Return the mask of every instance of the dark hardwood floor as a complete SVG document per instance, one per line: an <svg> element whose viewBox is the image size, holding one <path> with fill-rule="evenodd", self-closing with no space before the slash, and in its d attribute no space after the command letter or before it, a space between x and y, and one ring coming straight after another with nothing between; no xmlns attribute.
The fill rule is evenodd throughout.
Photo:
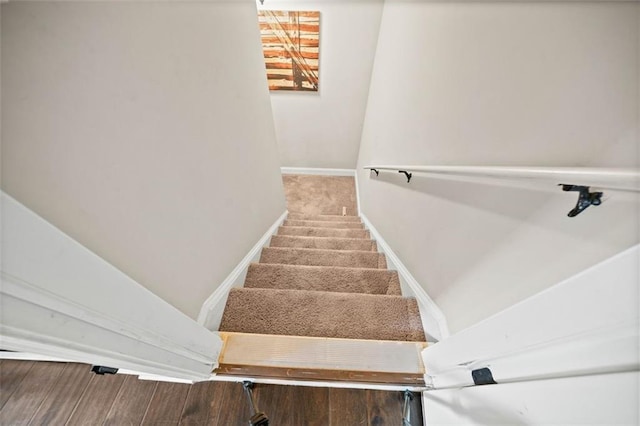
<svg viewBox="0 0 640 426"><path fill-rule="evenodd" d="M90 372L90 366L83 364L0 360L0 425L178 425L247 425L249 414L248 404L241 384L229 382L203 382L192 385L138 380L136 376L118 375L96 375ZM403 401L402 392L305 387L255 384L254 394L258 408L269 416L271 426L294 426L311 425L323 426L388 425L400 425ZM412 405L412 426L422 425L420 398L414 398Z"/></svg>

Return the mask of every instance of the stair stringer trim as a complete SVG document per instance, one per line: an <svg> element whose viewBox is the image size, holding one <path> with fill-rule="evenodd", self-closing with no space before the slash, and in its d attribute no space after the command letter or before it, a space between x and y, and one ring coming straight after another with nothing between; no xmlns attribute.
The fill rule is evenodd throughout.
<svg viewBox="0 0 640 426"><path fill-rule="evenodd" d="M422 323L427 339L431 341L439 341L445 339L449 336L449 331L445 316L437 305L412 275L382 236L363 213L359 213L366 229L370 231L371 237L377 243L379 252L384 253L387 259L388 269L397 271L400 279L402 295L406 297L415 297L419 306Z"/></svg>
<svg viewBox="0 0 640 426"><path fill-rule="evenodd" d="M285 175L288 174L309 175L332 176L345 176L352 177L356 175L355 169L322 168L296 167L281 167L281 174Z"/></svg>
<svg viewBox="0 0 640 426"><path fill-rule="evenodd" d="M233 288L243 288L248 268L252 262L258 262L263 248L269 246L271 237L275 234L288 215L288 211L285 211L272 225L239 263L211 295L206 300L202 306L198 317L197 322L212 331L217 331L220 325L229 292Z"/></svg>

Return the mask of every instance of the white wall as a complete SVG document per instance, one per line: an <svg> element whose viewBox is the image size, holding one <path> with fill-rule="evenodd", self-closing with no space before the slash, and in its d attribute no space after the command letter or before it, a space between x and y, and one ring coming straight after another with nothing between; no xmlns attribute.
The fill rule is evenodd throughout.
<svg viewBox="0 0 640 426"><path fill-rule="evenodd" d="M202 380L208 378L216 366L222 343L221 339L184 314L143 287L0 190L0 204L2 261L0 277L0 337L3 349L49 356L64 360L108 366L190 380Z"/></svg>
<svg viewBox="0 0 640 426"><path fill-rule="evenodd" d="M443 341L423 350L428 382L437 390L425 392L423 400L426 424L638 424L640 399L638 381L640 377L639 312L640 246L635 246L594 266ZM471 371L489 367L497 385L465 387L474 385Z"/></svg>
<svg viewBox="0 0 640 426"><path fill-rule="evenodd" d="M353 169L356 165L372 67L382 9L383 0L358 0L346 2L310 0L301 1L267 0L262 8L281 10L319 10L320 14L319 92L302 92L270 91L281 162L281 166L292 167L346 168Z"/></svg>
<svg viewBox="0 0 640 426"><path fill-rule="evenodd" d="M495 184L447 180L416 174L408 185L403 175L382 172L376 179L360 168L369 164L579 166L638 167L638 3L424 3L389 0L385 3L358 163L361 208L420 283L443 310L452 332L461 330L639 241L637 197L607 192L607 202L572 219L565 216L576 202L576 195L563 193L558 189L542 190L513 188Z"/></svg>
<svg viewBox="0 0 640 426"><path fill-rule="evenodd" d="M434 425L553 425L568 424L615 425L634 425L638 423L638 383L640 379L640 372L624 372L620 373L505 384L428 392L424 393L423 400L425 424Z"/></svg>
<svg viewBox="0 0 640 426"><path fill-rule="evenodd" d="M285 209L274 131L253 0L240 2L188 3L167 2L115 3L30 3L14 2L2 4L2 189L159 296L195 319L201 305Z"/></svg>

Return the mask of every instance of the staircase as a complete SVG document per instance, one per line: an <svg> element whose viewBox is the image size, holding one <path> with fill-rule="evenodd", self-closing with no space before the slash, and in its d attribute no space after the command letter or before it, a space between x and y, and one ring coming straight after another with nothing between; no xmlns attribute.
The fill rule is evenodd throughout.
<svg viewBox="0 0 640 426"><path fill-rule="evenodd" d="M265 334L377 340L426 341L415 299L401 297L397 272L387 270L385 256L377 251L376 243L372 240L357 216L311 215L291 214L273 238L269 247L263 249L259 263L249 266L244 288L231 289L219 331Z"/></svg>
<svg viewBox="0 0 640 426"><path fill-rule="evenodd" d="M278 369L287 369L282 373L291 378L293 368L306 370L297 377L348 380L368 381L419 384L422 380L423 369L419 354L426 342L416 299L402 297L398 272L388 270L385 256L379 250L358 216L308 213L309 199L304 202L306 212L291 212L272 238L269 247L263 248L259 262L249 266L243 288L232 289L229 294L219 330L226 344L218 373L239 374L276 375ZM289 210L293 210L292 197L288 192ZM315 204L324 205L319 199Z"/></svg>

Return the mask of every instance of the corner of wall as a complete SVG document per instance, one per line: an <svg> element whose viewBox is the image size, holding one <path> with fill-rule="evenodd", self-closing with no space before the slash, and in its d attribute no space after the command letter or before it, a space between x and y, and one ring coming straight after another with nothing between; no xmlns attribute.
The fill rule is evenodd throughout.
<svg viewBox="0 0 640 426"><path fill-rule="evenodd" d="M425 333L428 340L440 341L449 337L449 331L446 319L442 311L412 275L382 236L365 215L360 213L361 218L366 227L370 232L373 239L377 242L379 250L386 256L389 269L397 271L400 279L401 287L403 296L414 297L418 304L422 322Z"/></svg>
<svg viewBox="0 0 640 426"><path fill-rule="evenodd" d="M197 322L212 331L218 330L222 317L226 303L227 297L232 288L236 288L243 287L249 265L259 259L262 248L268 246L272 235L273 235L286 218L288 211L285 211L271 226L246 255L225 279L207 299L203 304L198 317Z"/></svg>

